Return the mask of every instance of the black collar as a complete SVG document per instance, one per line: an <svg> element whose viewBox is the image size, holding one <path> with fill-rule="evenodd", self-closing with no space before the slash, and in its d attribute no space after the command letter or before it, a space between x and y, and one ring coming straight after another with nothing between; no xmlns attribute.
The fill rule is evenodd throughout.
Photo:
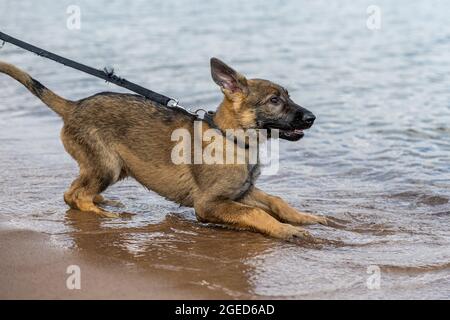
<svg viewBox="0 0 450 320"><path fill-rule="evenodd" d="M207 111L206 113L205 111L203 118L197 118L207 123L210 127L215 129L221 132L221 133L225 138L229 139L225 132L220 128L218 127L214 121L214 115L217 114L213 111ZM233 139L233 143L241 147L244 147L245 149L249 149L249 146L250 147L248 143L243 144L239 142L236 136Z"/></svg>

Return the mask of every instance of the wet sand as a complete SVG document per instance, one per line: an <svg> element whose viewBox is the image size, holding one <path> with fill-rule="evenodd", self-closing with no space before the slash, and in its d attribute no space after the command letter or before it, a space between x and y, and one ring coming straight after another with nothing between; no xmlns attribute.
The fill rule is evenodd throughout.
<svg viewBox="0 0 450 320"><path fill-rule="evenodd" d="M154 271L150 272L127 267L125 262L115 258L100 257L81 253L74 250L65 249L52 245L51 237L36 231L0 228L0 235L0 299L228 299L227 295L199 287L179 285L183 283L161 271ZM79 265L81 272L81 289L67 289L66 280L71 275L66 273L69 265Z"/></svg>

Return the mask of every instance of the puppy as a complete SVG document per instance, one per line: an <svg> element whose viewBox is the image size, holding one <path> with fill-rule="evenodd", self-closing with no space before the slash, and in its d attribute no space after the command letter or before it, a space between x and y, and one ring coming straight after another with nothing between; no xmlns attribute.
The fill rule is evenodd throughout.
<svg viewBox="0 0 450 320"><path fill-rule="evenodd" d="M107 217L117 217L115 213L108 212L99 206L104 200L101 193L118 181L130 176L149 189L168 199L185 206L194 208L199 221L226 225L238 229L256 231L273 237L290 240L309 236L307 231L297 225L318 223L327 224L327 218L300 212L290 206L279 197L270 195L254 186L259 173L259 163L249 164L248 146L236 143L236 150L243 147L246 155L244 163L194 164L174 164L171 155L176 142L171 137L176 129L184 129L194 137L194 121L198 120L195 116L177 109L159 105L139 95L105 92L77 101L67 100L55 94L24 72L14 66L0 62L0 72L7 74L20 82L62 118L64 124L61 134L61 139L66 150L79 165L79 175L64 194L64 200L71 208L94 213ZM248 79L218 59L211 58L211 76L223 93L223 100L209 122L201 122L202 133L211 128L224 132L231 129L267 129L270 137L273 130L279 130L279 138L296 141L303 137L303 131L313 125L315 117L311 112L293 102L286 89L268 80ZM204 148L208 142L200 141Z"/></svg>

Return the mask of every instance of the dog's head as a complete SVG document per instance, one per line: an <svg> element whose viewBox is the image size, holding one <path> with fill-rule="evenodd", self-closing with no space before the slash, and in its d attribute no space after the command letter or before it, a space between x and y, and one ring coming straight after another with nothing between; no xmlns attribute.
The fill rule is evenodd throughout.
<svg viewBox="0 0 450 320"><path fill-rule="evenodd" d="M280 138L292 141L296 141L302 138L304 134L303 130L310 128L315 120L314 114L308 110L300 106L291 100L287 90L280 86L267 80L257 79L247 79L241 74L237 72L217 58L211 58L211 72L213 80L220 86L225 98L221 107L227 109L237 123L239 127L246 129L268 129L270 134L271 129L278 129Z"/></svg>

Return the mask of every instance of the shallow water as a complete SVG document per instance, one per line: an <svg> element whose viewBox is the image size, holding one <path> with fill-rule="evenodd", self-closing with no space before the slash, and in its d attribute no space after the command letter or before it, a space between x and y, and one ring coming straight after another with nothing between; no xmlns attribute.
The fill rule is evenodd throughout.
<svg viewBox="0 0 450 320"><path fill-rule="evenodd" d="M17 2L0 0L0 30L95 67L113 66L119 75L160 92L181 98L184 104L212 108L220 102L220 93L209 77L208 63L210 56L219 56L248 76L270 79L287 87L293 98L316 114L317 122L299 143L281 142L281 169L278 175L261 177L259 184L263 189L282 196L301 210L327 215L340 222L340 229L318 226L308 227L312 234L326 241L320 246L285 243L248 232L241 233L196 222L193 210L165 201L129 179L108 189L105 196L121 201L134 216L118 220L106 220L68 210L61 196L77 173L77 166L64 151L59 139L60 120L21 86L5 76L0 76L0 218L15 226L49 233L56 244L94 254L114 256L133 266L169 271L189 285L202 286L234 298L450 298L450 53L449 1L377 1L382 10L382 30L371 31L366 28L366 8L371 2L340 1L333 5L327 1L233 2L213 1L179 5L167 0L150 5L147 1L79 3L82 11L81 30L67 30L66 25L66 8L72 1ZM0 59L20 66L56 92L69 99L78 99L105 90L123 91L113 86L7 45L0 52ZM370 289L366 286L371 265L381 269L380 289Z"/></svg>

